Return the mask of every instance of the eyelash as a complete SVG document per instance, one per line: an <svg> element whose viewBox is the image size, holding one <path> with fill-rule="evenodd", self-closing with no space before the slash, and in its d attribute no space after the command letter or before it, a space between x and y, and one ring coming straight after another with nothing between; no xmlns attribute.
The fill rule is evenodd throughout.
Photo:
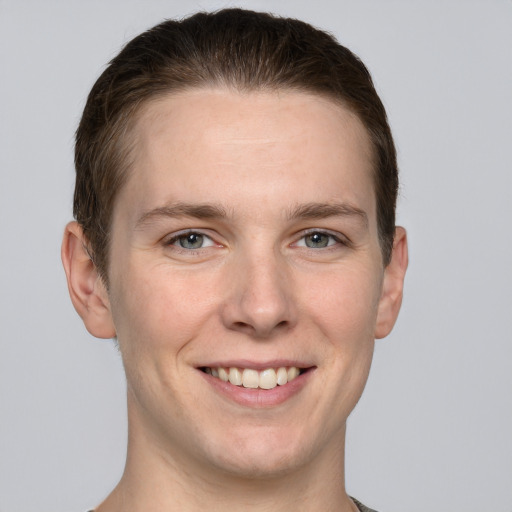
<svg viewBox="0 0 512 512"><path fill-rule="evenodd" d="M178 250L191 255L196 254L200 251L215 246L223 246L214 241L213 238L203 232L190 229L190 230L180 232L173 235L164 241L164 246L174 246ZM339 233L335 234L329 231L317 229L310 229L303 233L301 237L290 246L293 246L308 249L314 251L318 251L319 249L332 250L339 246L350 246L350 241L344 237L340 236ZM190 248L183 247L178 244L179 240L191 235L196 235L209 241L208 245L204 247ZM311 247L307 246L306 238L313 235L327 236L329 239L326 246L322 247Z"/></svg>
<svg viewBox="0 0 512 512"><path fill-rule="evenodd" d="M187 253L192 254L202 249L215 246L215 245L220 246L211 237L204 233L192 229L186 231L180 232L173 235L169 238L164 241L164 246L173 246L177 249L183 251ZM190 248L186 248L178 245L179 240L191 235L196 235L202 237L210 242L206 247Z"/></svg>
<svg viewBox="0 0 512 512"><path fill-rule="evenodd" d="M318 229L310 229L303 233L302 235L293 245L314 251L321 249L328 250L332 250L339 246L350 246L350 241L346 238L342 236L338 233L334 233L329 231ZM325 247L319 247L315 248L307 246L305 241L307 237L313 235L317 235L326 236L330 239ZM299 245L297 244L303 240L303 244ZM334 241L334 244L329 242Z"/></svg>

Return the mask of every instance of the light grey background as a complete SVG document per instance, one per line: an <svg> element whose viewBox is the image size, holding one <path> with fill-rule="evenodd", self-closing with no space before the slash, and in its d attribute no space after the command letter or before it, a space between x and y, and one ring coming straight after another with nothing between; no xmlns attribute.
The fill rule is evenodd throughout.
<svg viewBox="0 0 512 512"><path fill-rule="evenodd" d="M411 259L403 309L396 329L389 338L378 342L369 386L348 425L347 490L381 512L512 512L512 143L512 1L433 1L196 1L124 0L56 1L0 0L0 344L0 512L81 512L98 503L115 484L123 468L126 437L123 372L113 343L93 339L87 334L70 303L59 256L61 233L70 216L74 175L72 157L73 135L88 91L106 63L127 40L166 17L183 16L196 10L238 5L298 17L330 31L365 60L388 109L399 152L402 181L399 220L409 230Z"/></svg>

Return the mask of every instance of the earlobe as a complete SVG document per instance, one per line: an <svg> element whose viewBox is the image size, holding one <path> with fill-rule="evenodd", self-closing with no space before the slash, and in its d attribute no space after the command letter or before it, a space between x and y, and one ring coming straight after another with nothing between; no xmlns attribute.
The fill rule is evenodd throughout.
<svg viewBox="0 0 512 512"><path fill-rule="evenodd" d="M82 319L88 331L94 336L100 338L113 338L116 334L112 318L108 296L105 286L98 273L96 268L87 251L87 241L80 226L75 222L70 222L65 229L62 245L61 256L67 279L68 287L72 302L76 310Z"/></svg>
<svg viewBox="0 0 512 512"><path fill-rule="evenodd" d="M404 279L408 264L408 255L407 238L405 229L401 227L396 227L391 261L385 269L381 296L379 302L378 312L375 333L375 338L383 338L390 333L396 321L401 306L403 291Z"/></svg>

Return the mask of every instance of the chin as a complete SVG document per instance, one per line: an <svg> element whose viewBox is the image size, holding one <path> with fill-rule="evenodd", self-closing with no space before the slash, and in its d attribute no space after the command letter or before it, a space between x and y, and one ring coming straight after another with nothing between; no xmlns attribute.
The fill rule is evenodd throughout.
<svg viewBox="0 0 512 512"><path fill-rule="evenodd" d="M291 456L287 454L278 455L274 454L256 454L241 454L235 459L216 459L216 469L232 477L236 477L249 480L266 480L284 477L297 471L302 467L301 461L297 454Z"/></svg>
<svg viewBox="0 0 512 512"><path fill-rule="evenodd" d="M227 475L235 476L245 479L253 479L258 480L273 479L291 474L311 462L312 454L316 452L313 444L292 436L288 430L285 436L277 434L270 429L264 429L255 435L226 436L223 443L210 452L213 465ZM225 446L225 440L230 439L229 446Z"/></svg>

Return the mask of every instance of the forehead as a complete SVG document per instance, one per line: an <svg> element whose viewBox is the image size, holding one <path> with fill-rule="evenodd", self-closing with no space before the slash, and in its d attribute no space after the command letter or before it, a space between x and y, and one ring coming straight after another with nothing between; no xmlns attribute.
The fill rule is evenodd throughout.
<svg viewBox="0 0 512 512"><path fill-rule="evenodd" d="M364 208L372 218L375 210L372 174L372 150L366 130L360 120L349 110L327 98L309 93L290 91L265 91L242 93L225 89L198 89L172 94L152 101L142 109L133 130L134 160L125 189L121 193L136 212L174 201L227 202L229 208L244 208L248 201L274 208L314 201L325 202L342 200Z"/></svg>

